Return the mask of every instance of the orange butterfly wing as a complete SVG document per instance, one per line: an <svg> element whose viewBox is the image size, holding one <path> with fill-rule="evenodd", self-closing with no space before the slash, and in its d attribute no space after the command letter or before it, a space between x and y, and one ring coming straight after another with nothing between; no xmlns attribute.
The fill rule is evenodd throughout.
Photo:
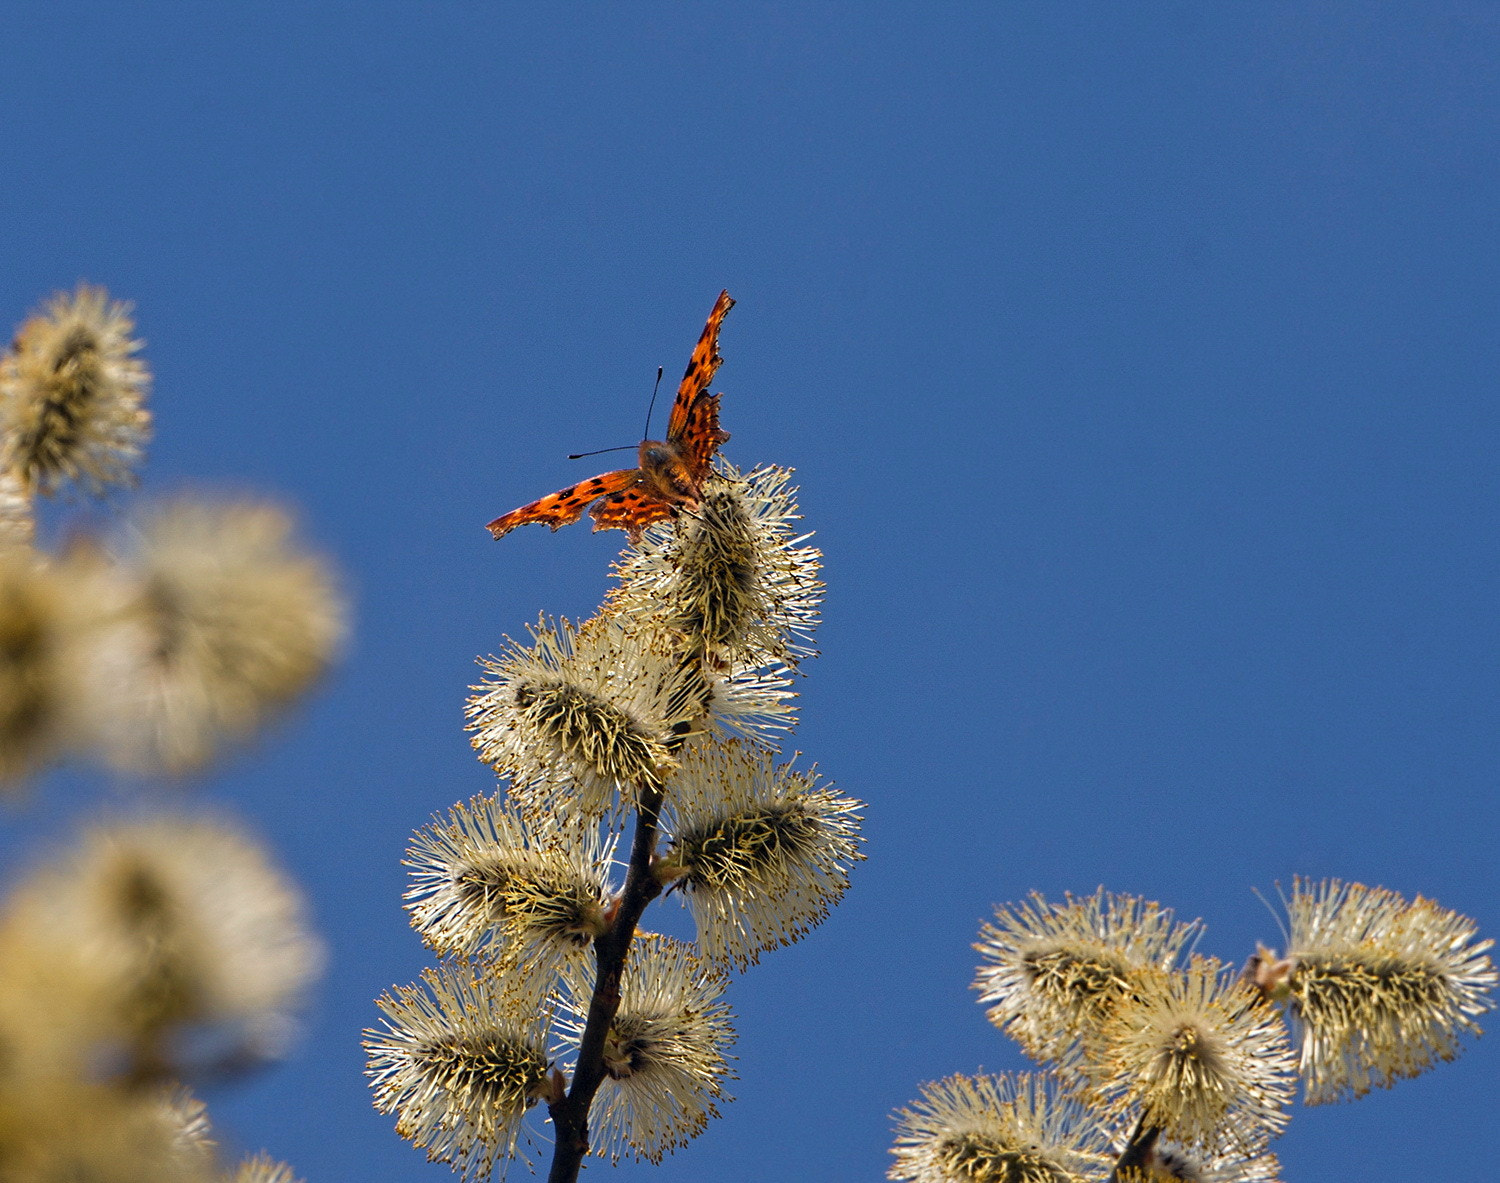
<svg viewBox="0 0 1500 1183"><path fill-rule="evenodd" d="M643 470L638 468L602 474L502 515L486 526L497 540L519 525L531 523L545 524L554 530L577 521L591 502L595 530L618 528L626 530L632 541L638 541L646 526L674 516L677 506L642 486ZM687 367L668 422L667 442L678 448L695 494L708 474L714 451L731 436L718 427L719 397L707 391L722 360L718 352L718 334L723 320L735 302L725 289L717 299Z"/></svg>
<svg viewBox="0 0 1500 1183"><path fill-rule="evenodd" d="M503 515L486 525L496 540L516 527L528 523L546 524L553 530L577 521L589 504L609 495L617 495L633 486L640 477L639 468L605 473L547 496Z"/></svg>
<svg viewBox="0 0 1500 1183"><path fill-rule="evenodd" d="M708 388L722 360L718 352L718 334L724 318L735 302L725 289L718 297L684 374L668 423L667 441L680 447L694 485L700 485L707 475L713 454L731 436L718 427L718 396L709 394Z"/></svg>
<svg viewBox="0 0 1500 1183"><path fill-rule="evenodd" d="M675 515L675 507L637 486L611 493L593 507L589 514L595 520L594 531L615 528L624 529L632 542L638 542L647 526Z"/></svg>

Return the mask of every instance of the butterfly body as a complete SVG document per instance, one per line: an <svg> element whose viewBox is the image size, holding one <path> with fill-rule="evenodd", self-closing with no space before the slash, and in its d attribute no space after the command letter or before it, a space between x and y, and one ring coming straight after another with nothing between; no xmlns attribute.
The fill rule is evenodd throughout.
<svg viewBox="0 0 1500 1183"><path fill-rule="evenodd" d="M640 486L661 500L678 503L696 502L701 494L701 488L693 481L691 469L686 458L676 446L664 441L643 441L639 449L640 463Z"/></svg>
<svg viewBox="0 0 1500 1183"><path fill-rule="evenodd" d="M490 522L487 527L497 540L517 526L529 523L545 524L554 530L578 520L588 506L596 530L620 528L637 541L648 524L674 517L681 509L696 509L716 449L730 437L717 426L719 397L707 391L720 362L716 342L722 320L734 303L726 291L719 296L688 365L671 412L666 440L642 440L638 450L638 467L601 474L512 511Z"/></svg>

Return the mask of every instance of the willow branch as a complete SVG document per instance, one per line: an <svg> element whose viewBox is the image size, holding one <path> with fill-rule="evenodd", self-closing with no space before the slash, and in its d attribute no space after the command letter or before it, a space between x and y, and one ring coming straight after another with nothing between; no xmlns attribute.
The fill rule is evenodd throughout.
<svg viewBox="0 0 1500 1183"><path fill-rule="evenodd" d="M1143 1116L1138 1122L1128 1142L1116 1162L1106 1183L1121 1183L1141 1177L1153 1156L1156 1144L1162 1132L1159 1126L1147 1126Z"/></svg>
<svg viewBox="0 0 1500 1183"><path fill-rule="evenodd" d="M555 1132L554 1154L548 1183L575 1183L589 1147L588 1118L591 1103L605 1076L604 1053L606 1037L621 1003L620 985L627 953L641 914L663 888L650 871L656 845L663 791L659 784L641 786L627 875L612 924L595 942L596 969L595 982L570 1090L563 1099L548 1105Z"/></svg>

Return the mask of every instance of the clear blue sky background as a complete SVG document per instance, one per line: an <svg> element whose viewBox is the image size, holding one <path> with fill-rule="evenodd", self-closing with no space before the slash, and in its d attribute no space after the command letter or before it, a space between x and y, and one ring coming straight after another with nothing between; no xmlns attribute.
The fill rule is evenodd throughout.
<svg viewBox="0 0 1500 1183"><path fill-rule="evenodd" d="M198 792L247 813L309 889L333 959L295 1059L213 1104L226 1135L290 1160L308 1180L446 1180L370 1109L358 1041L376 993L428 963L399 906L406 837L432 813L491 785L460 728L472 660L538 614L590 612L622 536L531 530L491 542L484 521L588 472L566 452L634 441L656 365L676 377L720 288L739 299L722 335L728 458L796 466L831 588L796 745L868 807L868 859L830 923L735 983L741 1078L724 1119L662 1167L624 1165L621 1178L869 1181L885 1170L890 1111L947 1072L1024 1066L971 1000L972 939L993 902L1098 886L1151 896L1210 924L1202 949L1238 961L1277 928L1251 892L1302 872L1426 893L1500 931L1497 873L1497 248L1500 9L1490 3L502 4L498 3L13 4L0 47L4 317L86 277L135 302L158 388L148 491L205 483L266 490L292 501L350 574L359 627L346 661L307 708ZM1301 1112L1278 1147L1289 1179L1481 1178L1492 1172L1500 1043L1479 1041L1459 1062L1355 1104ZM38 797L45 818L93 798L97 781L64 774Z"/></svg>

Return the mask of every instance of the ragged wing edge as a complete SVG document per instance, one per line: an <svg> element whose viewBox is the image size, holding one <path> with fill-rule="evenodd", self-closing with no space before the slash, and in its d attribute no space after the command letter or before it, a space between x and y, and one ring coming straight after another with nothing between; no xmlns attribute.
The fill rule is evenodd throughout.
<svg viewBox="0 0 1500 1183"><path fill-rule="evenodd" d="M735 302L725 289L719 296L709 316L702 334L694 349L678 391L668 423L667 440L676 442L687 425L689 411L700 394L707 390L722 360L718 352L718 334L724 318Z"/></svg>
<svg viewBox="0 0 1500 1183"><path fill-rule="evenodd" d="M531 523L546 524L554 531L579 519L590 504L610 494L622 492L636 483L640 474L638 469L627 469L602 474L539 499L494 519L486 527L497 540L518 526Z"/></svg>

